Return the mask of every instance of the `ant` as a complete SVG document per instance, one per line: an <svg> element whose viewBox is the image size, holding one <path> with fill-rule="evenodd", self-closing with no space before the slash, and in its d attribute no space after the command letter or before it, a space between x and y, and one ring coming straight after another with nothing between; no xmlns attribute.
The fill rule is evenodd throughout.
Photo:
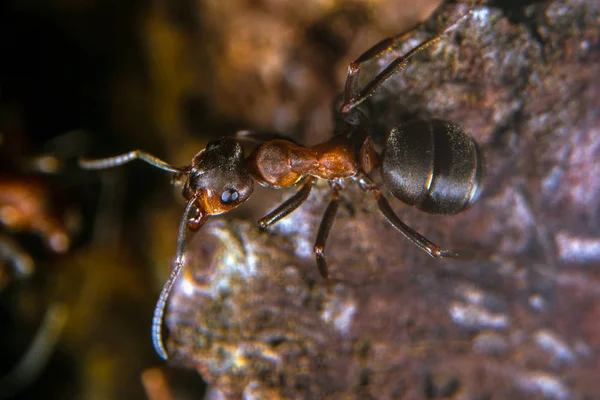
<svg viewBox="0 0 600 400"><path fill-rule="evenodd" d="M394 51L408 32L378 42L350 64L343 94L343 102L336 114L336 135L324 142L311 147L303 147L280 135L245 131L238 132L237 138L222 138L209 142L206 148L195 154L189 166L175 167L145 152L137 150L118 156L96 160L79 160L84 169L101 169L114 167L139 159L155 167L174 174L173 182L182 185L182 194L187 203L179 228L174 267L162 290L153 315L152 336L155 349L164 360L168 357L162 341L162 325L165 306L171 289L185 261L185 239L187 231L198 231L210 216L228 212L248 200L252 193L254 181L267 188L299 187L295 194L259 221L260 228L265 230L297 209L308 197L317 178L329 181L331 188L331 198L319 227L314 248L318 269L323 279L329 276L325 251L326 243L337 212L344 180L353 181L365 192L374 197L381 212L390 224L422 250L434 258L463 258L464 254L438 246L403 223L393 210L379 187L368 175L373 169L379 169L385 187L398 199L427 213L448 215L457 214L472 205L478 198L482 190L483 167L481 154L475 141L454 123L440 119L418 120L394 127L388 134L382 151L378 153L371 138L371 122L358 106L366 100L387 80L403 68L412 57L436 42L468 14L470 10L451 25L405 54L396 58L361 90L357 88L359 73L364 63ZM244 155L240 140L252 140L260 143L248 157Z"/></svg>

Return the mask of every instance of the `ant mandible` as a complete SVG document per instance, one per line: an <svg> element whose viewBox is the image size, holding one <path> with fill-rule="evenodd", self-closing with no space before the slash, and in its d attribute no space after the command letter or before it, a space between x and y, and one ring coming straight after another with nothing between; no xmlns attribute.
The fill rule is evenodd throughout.
<svg viewBox="0 0 600 400"><path fill-rule="evenodd" d="M387 80L406 65L411 57L436 42L468 14L471 10L437 34L403 55L396 58L359 92L358 85L359 73L363 63L394 51L408 32L383 40L372 47L350 64L340 109L336 111L336 135L329 140L311 147L303 147L277 134L239 132L237 138L222 138L209 142L206 148L197 153L188 166L175 167L145 152L138 150L114 157L95 160L80 160L80 165L87 169L102 169L118 166L137 159L174 174L174 181L183 185L182 193L187 202L179 228L175 265L161 292L154 313L152 327L153 344L158 354L164 359L168 358L162 339L162 324L165 306L171 289L185 261L185 242L186 232L200 229L209 216L222 214L235 208L249 199L253 191L254 181L268 188L300 187L295 194L259 221L260 229L266 229L294 211L308 198L314 182L318 179L328 180L332 188L331 198L318 229L314 250L320 275L325 279L329 276L325 250L326 242L338 209L343 180L349 179L375 198L381 212L390 224L426 253L435 258L461 258L461 254L454 250L441 248L403 223L393 210L379 187L367 174L376 168L380 170L385 187L398 199L427 213L450 215L463 211L475 202L481 193L483 170L481 154L474 140L454 123L440 119L418 120L394 127L388 134L381 153L377 152L371 139L369 118L357 107L367 99ZM261 142L247 158L240 143L241 139L254 140Z"/></svg>

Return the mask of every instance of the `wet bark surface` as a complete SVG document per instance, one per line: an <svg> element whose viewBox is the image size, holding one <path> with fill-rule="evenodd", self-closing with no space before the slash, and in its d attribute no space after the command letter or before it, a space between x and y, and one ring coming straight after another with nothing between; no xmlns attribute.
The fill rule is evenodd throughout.
<svg viewBox="0 0 600 400"><path fill-rule="evenodd" d="M480 143L487 162L483 196L471 209L453 217L429 216L394 201L394 207L406 223L443 247L471 249L479 256L467 262L431 259L387 224L372 199L348 181L346 189L347 207L341 209L327 247L332 279L321 280L312 253L315 234L329 196L328 184L320 184L303 207L265 233L259 233L254 224L213 220L188 244L187 269L179 281L168 309L169 347L175 362L197 369L218 395L234 398L362 398L582 399L599 397L600 265L600 160L600 86L596 79L600 58L598 28L600 5L583 1L549 1L514 9L480 6L456 28L378 91L370 103L371 117L380 134L415 116L435 116L457 122ZM408 49L460 14L461 6L450 13L442 9L407 41ZM292 193L273 192L271 207Z"/></svg>

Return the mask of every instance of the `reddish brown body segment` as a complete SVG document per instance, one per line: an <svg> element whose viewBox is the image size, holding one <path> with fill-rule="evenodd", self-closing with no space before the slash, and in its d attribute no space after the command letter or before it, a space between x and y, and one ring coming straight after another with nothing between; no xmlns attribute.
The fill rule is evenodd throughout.
<svg viewBox="0 0 600 400"><path fill-rule="evenodd" d="M310 176L321 179L330 180L338 178L347 178L356 175L359 170L355 154L351 146L346 143L336 143L332 140L309 148L303 147L286 140L273 140L258 147L248 159L249 171L258 183L264 186L279 188L293 186L306 176Z"/></svg>

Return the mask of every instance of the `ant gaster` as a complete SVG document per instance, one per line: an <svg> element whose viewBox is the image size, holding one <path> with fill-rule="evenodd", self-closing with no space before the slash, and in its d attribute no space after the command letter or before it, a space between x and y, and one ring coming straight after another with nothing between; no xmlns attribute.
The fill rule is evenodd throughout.
<svg viewBox="0 0 600 400"><path fill-rule="evenodd" d="M348 179L358 184L361 189L374 197L380 210L390 224L431 257L460 258L461 254L453 250L441 248L403 223L393 210L379 187L367 174L374 169L380 170L385 188L402 201L427 213L451 215L463 211L476 201L482 189L482 158L474 140L455 124L441 119L418 120L394 127L388 134L382 151L378 154L371 139L371 122L358 106L388 79L405 66L411 57L439 40L442 35L455 26L468 13L432 38L425 41L404 55L396 58L361 90L358 89L358 76L363 63L394 51L408 32L379 42L350 64L343 94L343 103L336 113L336 135L329 140L311 147L304 147L275 134L239 132L237 138L223 138L211 141L206 148L195 155L190 165L182 167L174 167L147 153L138 150L119 156L97 160L80 160L81 167L88 169L100 169L114 167L138 159L166 171L174 173L174 182L183 183L183 195L187 203L179 228L177 251L173 270L162 290L154 312L152 328L153 345L162 359L167 359L161 331L165 306L172 286L184 264L186 232L199 230L209 216L221 214L233 209L247 200L253 194L253 181L270 188L300 187L294 195L259 221L260 228L266 229L298 208L308 197L314 182L319 178L329 181L332 189L331 198L319 227L314 248L318 269L323 278L329 277L325 251L326 242L338 209L343 180ZM239 139L254 140L260 143L246 159Z"/></svg>

